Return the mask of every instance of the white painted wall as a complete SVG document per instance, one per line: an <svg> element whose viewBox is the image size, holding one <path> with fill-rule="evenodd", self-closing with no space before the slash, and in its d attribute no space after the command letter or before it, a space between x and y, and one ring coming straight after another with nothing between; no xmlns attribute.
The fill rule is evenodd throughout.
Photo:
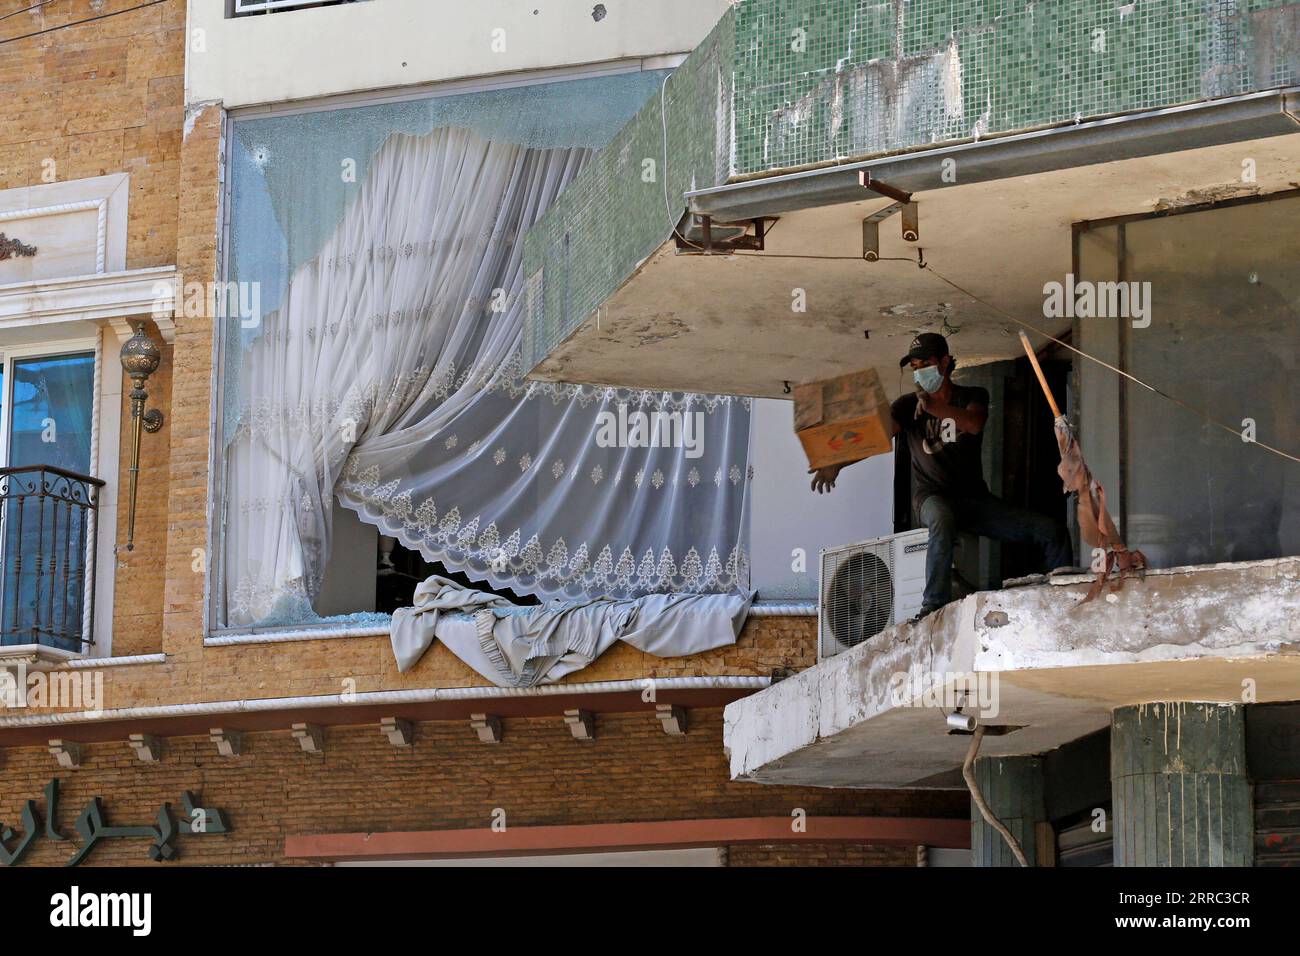
<svg viewBox="0 0 1300 956"><path fill-rule="evenodd" d="M892 533L892 454L871 458L845 469L830 494L818 495L810 490L807 459L793 429L793 402L773 399L754 399L751 448L754 477L751 488L751 583L761 599L818 598L819 551L825 549ZM799 572L792 569L794 548L804 549L806 570Z"/></svg>
<svg viewBox="0 0 1300 956"><path fill-rule="evenodd" d="M606 15L598 21L593 16L594 0L387 0L226 19L226 0L189 0L186 104L220 100L230 108L519 72L559 68L689 52L703 39L730 5L730 0L605 0Z"/></svg>

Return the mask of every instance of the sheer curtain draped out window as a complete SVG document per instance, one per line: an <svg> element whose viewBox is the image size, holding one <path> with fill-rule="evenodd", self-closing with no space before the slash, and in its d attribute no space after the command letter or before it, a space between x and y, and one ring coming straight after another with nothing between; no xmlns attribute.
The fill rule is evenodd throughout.
<svg viewBox="0 0 1300 956"><path fill-rule="evenodd" d="M746 521L749 409L745 399L527 382L518 356L527 291L522 262L523 236L619 123L609 102L630 114L646 78L638 76L575 124L594 92L568 82L556 110L557 128L502 129L503 117L537 102L539 91L498 93L503 105L475 128L450 96L419 115L428 130L412 130L411 106L310 114L318 146L287 169L274 168L303 137L301 116L238 125L232 233L233 278L258 286L261 307L228 317L225 375L224 625L239 626L310 623L328 555L334 498L405 545L478 581L545 597L630 597L658 591L720 592L747 588ZM338 174L351 160L356 183Z"/></svg>

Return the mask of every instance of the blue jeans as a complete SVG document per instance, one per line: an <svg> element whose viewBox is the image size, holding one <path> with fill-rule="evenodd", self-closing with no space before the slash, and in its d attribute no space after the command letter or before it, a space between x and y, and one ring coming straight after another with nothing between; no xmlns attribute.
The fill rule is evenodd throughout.
<svg viewBox="0 0 1300 956"><path fill-rule="evenodd" d="M952 564L954 544L959 532L968 532L1001 541L1034 542L1044 550L1047 571L1073 564L1073 548L1068 532L1063 523L1036 512L1010 505L993 496L954 499L932 494L922 502L918 517L929 530L926 564L926 585L923 600L924 608L931 609L946 605L952 598Z"/></svg>

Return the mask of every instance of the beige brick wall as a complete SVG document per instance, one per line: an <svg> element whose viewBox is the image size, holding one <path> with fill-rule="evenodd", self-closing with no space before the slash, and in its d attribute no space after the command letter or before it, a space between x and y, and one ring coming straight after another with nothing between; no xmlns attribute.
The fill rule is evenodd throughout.
<svg viewBox="0 0 1300 956"><path fill-rule="evenodd" d="M489 683L437 642L412 670L398 674L387 637L351 638L228 647L203 647L196 625L193 646L186 654L169 650L166 663L102 668L105 710L174 703L338 694L350 689L362 694L373 691L438 687L482 686ZM616 645L589 666L565 679L570 683L641 678L732 674L770 677L774 671L799 670L815 663L815 618L751 618L735 645L687 657L657 658L623 644Z"/></svg>
<svg viewBox="0 0 1300 956"><path fill-rule="evenodd" d="M111 652L115 657L159 652L162 641L162 594L168 513L168 466L170 438L172 347L162 343L154 329L150 332L163 349L159 369L149 378L147 409L159 409L165 416L163 428L155 434L142 433L134 545L133 551L126 550L128 535L126 504L128 494L131 440L130 404L126 397L132 385L124 379L122 394L120 458L118 472L119 502L115 569L99 569L99 573L115 573L113 626ZM105 375L117 367L117 337L109 334L104 341Z"/></svg>
<svg viewBox="0 0 1300 956"><path fill-rule="evenodd" d="M339 693L349 677L358 691L486 684L439 644L408 674L397 674L386 638L330 640L238 647L203 647L205 573L194 571L196 550L210 568L208 494L212 421L213 323L210 317L177 315L175 345L164 349L163 365L150 382L150 404L166 414L164 429L143 439L135 550L119 549L115 573L114 656L166 652L166 664L105 669L105 707L114 709L153 704ZM218 104L195 109L187 124L183 105L184 1L170 0L165 4L7 45L0 61L0 81L13 103L2 108L6 122L0 129L0 188L40 183L44 157L54 157L60 180L125 171L130 173L128 267L175 264L186 282L208 283L217 277L223 112ZM803 619L753 619L737 645L686 658L658 659L619 645L571 681L720 674L769 675L775 670L802 669L815 660L815 621ZM62 0L38 16L25 13L6 22L9 35L55 26L131 4L118 0L95 12L87 0ZM129 418L124 406L120 489L126 489ZM125 515L119 521L119 546L126 541Z"/></svg>
<svg viewBox="0 0 1300 956"><path fill-rule="evenodd" d="M689 735L669 738L651 714L602 715L594 743L575 742L560 719L506 719L503 744L481 745L463 722L420 723L412 750L396 750L372 727L330 728L325 756L306 755L286 731L250 735L245 757L222 759L204 737L167 738L161 763L141 764L123 742L87 744L82 768L60 771L43 747L8 748L0 754L0 819L13 826L26 798L37 799L55 774L64 782L58 825L66 833L90 796L103 796L110 822L143 823L187 788L229 814L237 832L228 837L181 837L185 863L282 862L285 835L377 829L427 829L487 826L493 808L503 807L513 826L788 814L795 806L819 814L967 815L961 794L809 791L730 783L722 743L720 709L691 711ZM183 105L185 0L160 5L6 45L0 55L0 189L37 184L51 158L60 181L129 172L128 269L175 264L186 282L207 282L217 277L223 114L219 104L196 109L187 126ZM408 674L397 674L386 637L204 648L204 573L194 571L196 549L207 565L213 347L211 318L176 315L176 340L150 384L151 403L168 417L161 433L144 436L134 552L119 551L116 573L114 655L166 652L165 664L106 668L104 708L114 709L156 704L340 693L348 677L359 691L486 684L439 644ZM620 644L570 681L728 674L763 675L810 666L815 660L815 620L808 618L751 619L737 645L686 658L660 660ZM911 850L809 845L730 848L732 865L822 863L911 865ZM0 37L48 28L132 5L136 0L113 0L97 11L88 0L64 0L5 21ZM147 864L145 840L111 840L97 849L92 863ZM31 863L60 864L70 846L42 840L34 848ZM126 488L129 421L124 407L121 488Z"/></svg>
<svg viewBox="0 0 1300 956"><path fill-rule="evenodd" d="M234 830L229 836L180 836L181 864L283 862L284 837L293 834L473 828L490 826L495 808L505 809L507 827L763 816L789 817L799 807L810 816L860 815L969 817L968 802L962 793L804 789L729 782L721 738L721 709L693 709L688 735L668 737L650 713L599 716L595 741L575 741L560 718L506 719L501 744L480 744L466 721L418 723L412 748L395 748L373 727L328 728L324 755L305 754L287 731L248 735L244 756L223 759L204 737L169 738L159 764L140 763L123 742L86 745L83 767L60 771L44 749L24 748L5 751L0 792L0 820L14 826L24 799L35 799L43 813L43 788L55 775L62 781L58 824L72 844L37 841L27 863L59 866L77 843L72 824L91 796L102 796L109 825L150 823L165 800L179 806L182 790L192 790L199 802L225 811ZM732 865L817 864L914 865L915 849L808 846L732 847ZM98 864L148 865L148 839L105 840L86 862Z"/></svg>
<svg viewBox="0 0 1300 956"><path fill-rule="evenodd" d="M53 160L58 182L122 172L131 174L127 268L162 266L174 263L177 227L176 184L179 170L183 109L184 0L173 0L159 5L5 44L0 59L0 86L4 101L0 108L0 189L41 184L47 160ZM34 11L18 13L0 23L0 37L8 38L69 24L98 14L135 5L135 0L111 0L98 12L88 0L62 0ZM31 4L5 2L0 12L9 13Z"/></svg>
<svg viewBox="0 0 1300 956"><path fill-rule="evenodd" d="M19 12L0 23L0 37L10 38L40 31L53 31L4 44L0 63L0 189L68 181L120 172L129 174L127 269L172 265L177 262L178 192L182 149L185 2L176 0L82 25L72 23L135 5L135 0L111 0L98 8L89 0L61 0L29 12ZM125 510L119 523L112 651L114 655L156 652L162 644L163 550L167 525L167 470L170 422L158 434L146 436L142 448L135 550L127 554ZM171 349L164 349L163 365L149 383L150 403L169 417ZM125 489L128 480L129 414L124 400L119 487ZM105 338L105 375L116 367L115 336ZM14 2L0 7L7 14L30 4Z"/></svg>

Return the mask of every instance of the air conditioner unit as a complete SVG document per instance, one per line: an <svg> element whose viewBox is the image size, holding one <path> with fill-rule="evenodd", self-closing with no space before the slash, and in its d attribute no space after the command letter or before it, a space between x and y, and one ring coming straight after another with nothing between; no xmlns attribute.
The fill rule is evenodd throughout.
<svg viewBox="0 0 1300 956"><path fill-rule="evenodd" d="M924 588L928 530L920 529L821 551L818 660L823 660L856 646L888 627L912 617L920 610Z"/></svg>

